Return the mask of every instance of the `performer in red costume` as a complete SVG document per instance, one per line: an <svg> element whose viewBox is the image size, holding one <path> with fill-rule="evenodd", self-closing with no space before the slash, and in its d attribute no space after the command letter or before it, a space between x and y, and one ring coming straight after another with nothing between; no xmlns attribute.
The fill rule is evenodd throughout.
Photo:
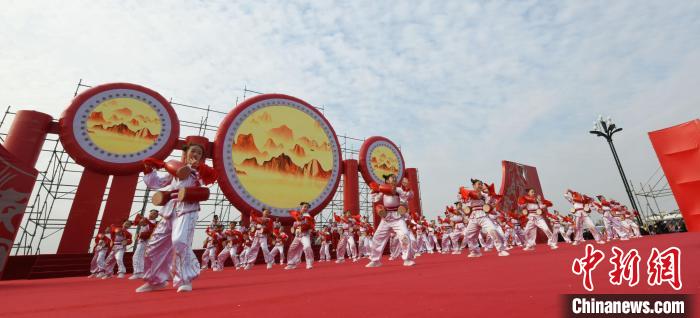
<svg viewBox="0 0 700 318"><path fill-rule="evenodd" d="M498 235L496 225L487 215L495 205L497 196L486 187L483 182L477 179L471 179L473 188L472 190L462 187L459 192L465 206L463 210L468 217L469 222L466 229L467 239L470 252L468 257L481 257L481 252L478 243L478 238L482 231L486 233L494 242L499 256L507 256L511 255L506 251L506 244Z"/></svg>
<svg viewBox="0 0 700 318"><path fill-rule="evenodd" d="M376 203L376 210L381 219L380 223L375 232L372 244L372 252L370 258L371 262L366 265L366 267L377 267L381 266L380 260L386 244L390 237L390 231L396 232L402 251L402 257L404 261L404 266L411 266L415 265L414 256L414 251L411 247L409 231L406 225L407 209L408 200L414 195L409 188L407 179L402 180L402 186L396 187L396 176L392 174L384 176L385 183L381 185L373 183L370 185L372 189L372 201Z"/></svg>
<svg viewBox="0 0 700 318"><path fill-rule="evenodd" d="M316 226L313 217L307 212L311 205L306 202L301 202L299 211L291 211L290 213L295 220L292 227L292 232L296 235L289 247L288 256L288 265L285 269L290 270L296 268L301 261L302 251L306 261L306 269L313 269L314 254L311 245L310 232Z"/></svg>
<svg viewBox="0 0 700 318"><path fill-rule="evenodd" d="M111 229L110 233L111 237L111 250L105 261L105 266L103 280L112 277L114 270L114 266L118 264L118 278L124 278L126 272L126 268L123 261L124 254L128 245L132 244L132 235L128 230L132 224L130 220L125 220L122 224L122 226L117 226L111 225Z"/></svg>
<svg viewBox="0 0 700 318"><path fill-rule="evenodd" d="M144 181L149 188L154 189L167 188L168 193L172 193L159 213L163 219L158 224L148 244L145 263L146 271L144 275L145 284L138 288L136 292L147 292L159 289L165 288L172 274L174 286L178 288L178 292L187 292L192 290L192 281L200 274L200 267L192 248L192 240L200 206L199 201L206 198L195 196L190 198L188 194L208 192L202 185L213 184L216 180L216 171L204 163L204 151L208 145L198 143L194 139L188 142L184 151L183 162L170 161L166 164L150 158L145 161L145 172ZM162 178L155 172L154 168L165 168L169 173Z"/></svg>
<svg viewBox="0 0 700 318"><path fill-rule="evenodd" d="M542 198L541 195L536 194L535 190L530 188L526 190L526 194L518 198L518 203L523 215L527 216L527 223L524 230L526 241L524 250L535 250L537 230L538 227L548 238L548 244L551 249L557 249L557 238L556 234L553 234L543 217L549 215L547 208L552 206L551 202Z"/></svg>
<svg viewBox="0 0 700 318"><path fill-rule="evenodd" d="M331 260L330 248L332 243L332 239L331 228L330 226L325 226L321 232L319 233L321 242L319 251L320 257L319 262L330 262Z"/></svg>
<svg viewBox="0 0 700 318"><path fill-rule="evenodd" d="M584 240L583 235L584 229L588 229L595 239L597 243L601 244L605 243L589 216L593 199L589 197L569 189L564 196L567 200L573 204L572 213L575 218L575 236L573 245L577 245Z"/></svg>
<svg viewBox="0 0 700 318"><path fill-rule="evenodd" d="M283 266L285 258L284 250L284 246L289 237L284 231L284 227L280 226L281 227L273 229L274 246L269 254L269 259L270 263L268 263L268 270L271 266L270 265L274 263L276 257L279 253L280 259L279 264Z"/></svg>
<svg viewBox="0 0 700 318"><path fill-rule="evenodd" d="M343 217L340 217L334 214L334 217L340 237L336 247L336 263L343 263L347 253L354 263L359 259L354 236L354 230L360 223L361 215L352 215L350 211L344 211Z"/></svg>
<svg viewBox="0 0 700 318"><path fill-rule="evenodd" d="M204 245L204 251L202 256L202 260L201 269L203 270L208 268L208 262L211 262L211 268L215 271L219 271L223 270L223 264L220 264L217 257L218 253L223 249L222 244L225 239L223 232L223 225L218 223L212 228L206 228L206 237ZM207 257L205 258L205 254Z"/></svg>
<svg viewBox="0 0 700 318"><path fill-rule="evenodd" d="M258 252L261 248L263 255L268 270L272 268L273 262L270 258L268 244L267 245L269 233L272 233L273 227L273 222L270 216L270 210L267 208L263 208L261 217L256 216L256 211L251 211L251 225L254 229L253 238L251 249L246 257L246 262L245 270L251 270L257 258Z"/></svg>
<svg viewBox="0 0 700 318"><path fill-rule="evenodd" d="M226 259L230 257L234 266L237 270L240 266L240 261L238 255L239 249L244 240L243 235L238 229L235 222L229 222L229 228L222 233L225 239L224 243L224 247L217 257L218 262L222 267L225 263Z"/></svg>
<svg viewBox="0 0 700 318"><path fill-rule="evenodd" d="M602 215L605 228L607 241L613 240L616 236L622 240L629 240L628 236L621 223L619 219L616 219L613 215L612 207L611 203L602 195L598 195L597 198L600 202L593 202L593 206Z"/></svg>
<svg viewBox="0 0 700 318"><path fill-rule="evenodd" d="M99 233L95 238L95 245L93 249L93 257L91 261L90 270L91 273L90 278L95 277L100 278L103 276L105 265L105 260L110 251L111 241L110 236L111 228L107 227L103 233Z"/></svg>
<svg viewBox="0 0 700 318"><path fill-rule="evenodd" d="M149 240L156 226L156 219L158 215L158 210L150 210L148 216L145 218L138 213L133 223L139 225L139 228L137 236L137 244L136 249L132 257L133 273L129 279L132 280L141 279L145 271L144 263L146 248Z"/></svg>

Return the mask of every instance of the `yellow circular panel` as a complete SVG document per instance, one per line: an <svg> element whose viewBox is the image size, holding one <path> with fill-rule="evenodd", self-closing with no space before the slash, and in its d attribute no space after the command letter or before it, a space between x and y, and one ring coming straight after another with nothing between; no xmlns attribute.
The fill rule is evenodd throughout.
<svg viewBox="0 0 700 318"><path fill-rule="evenodd" d="M235 133L235 141L232 148L232 159L240 185L249 195L263 204L274 208L289 209L297 207L300 201L311 202L320 196L331 180L333 168L333 151L328 136L318 121L305 112L293 107L277 105L273 105L258 109L245 118Z"/></svg>
<svg viewBox="0 0 700 318"><path fill-rule="evenodd" d="M393 151L389 148L385 146L376 146L370 154L370 165L372 170L371 172L381 180L383 175L393 174L399 176L399 159Z"/></svg>
<svg viewBox="0 0 700 318"><path fill-rule="evenodd" d="M107 152L115 154L132 154L146 149L156 142L161 131L161 123L158 115L152 107L142 101L131 98L114 98L101 103L92 110L88 116L87 125L88 136L95 145Z"/></svg>

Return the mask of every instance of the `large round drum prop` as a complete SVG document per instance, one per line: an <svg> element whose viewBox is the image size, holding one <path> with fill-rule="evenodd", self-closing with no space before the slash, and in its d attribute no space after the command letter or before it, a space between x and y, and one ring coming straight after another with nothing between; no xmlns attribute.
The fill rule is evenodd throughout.
<svg viewBox="0 0 700 318"><path fill-rule="evenodd" d="M248 213L251 209L260 210L264 207L269 207L273 216L286 219L290 217L288 210L297 208L299 203L303 201L309 202L311 206L310 213L314 215L321 211L333 197L339 184L341 171L341 150L334 130L321 113L309 104L297 98L279 94L264 94L245 100L229 113L222 122L215 140L214 165L219 174L219 185L224 193L234 206L244 213Z"/></svg>
<svg viewBox="0 0 700 318"><path fill-rule="evenodd" d="M374 136L365 140L360 149L359 158L359 168L364 180L368 184L373 182L380 184L384 182L383 175L395 174L399 183L404 176L405 164L401 152L395 144L387 138L378 136Z"/></svg>
<svg viewBox="0 0 700 318"><path fill-rule="evenodd" d="M62 115L59 121L59 137L68 154L79 164L94 171L114 175L124 175L136 173L142 169L141 161L147 157L165 158L173 150L179 135L179 121L169 102L156 92L142 86L126 83L112 83L94 87L85 91L76 97Z"/></svg>

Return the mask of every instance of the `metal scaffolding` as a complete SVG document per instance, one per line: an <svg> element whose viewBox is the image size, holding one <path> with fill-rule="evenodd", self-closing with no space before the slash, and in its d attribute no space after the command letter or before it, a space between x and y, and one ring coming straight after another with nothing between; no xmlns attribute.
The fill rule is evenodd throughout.
<svg viewBox="0 0 700 318"><path fill-rule="evenodd" d="M66 223L68 214L84 168L73 161L63 148L57 135L49 135L43 146L36 168L39 171L34 188L12 249L12 255L54 254ZM209 106L203 107L178 102L170 98L170 103L179 115L180 125L180 136L197 135L206 137L213 141L220 123L228 112ZM231 205L216 183L211 188L210 199L201 203L201 210L195 233L195 248L204 237L204 230L216 213L222 221L240 221L241 213ZM343 212L343 180L341 179L337 192L326 208L316 216L317 226L322 226L332 221L332 215ZM135 191L130 218L151 208L149 191L141 181ZM338 134L343 159L357 159L363 139ZM372 210L369 188L364 182L360 182L360 213L371 218ZM0 121L0 141L4 141L15 113L9 105ZM95 225L95 232L99 228L103 210L111 184L111 176L102 201L102 206ZM73 96L90 87L80 79ZM262 94L257 91L251 90L246 87L242 89L242 100L253 94ZM176 158L181 154L176 150L170 158ZM323 107L316 107L323 113ZM239 98L235 97L238 105Z"/></svg>
<svg viewBox="0 0 700 318"><path fill-rule="evenodd" d="M635 198L640 209L640 213L645 220L660 219L663 215L680 212L674 198L668 182L660 167L660 165L653 174L643 183L640 182L638 188L630 181Z"/></svg>

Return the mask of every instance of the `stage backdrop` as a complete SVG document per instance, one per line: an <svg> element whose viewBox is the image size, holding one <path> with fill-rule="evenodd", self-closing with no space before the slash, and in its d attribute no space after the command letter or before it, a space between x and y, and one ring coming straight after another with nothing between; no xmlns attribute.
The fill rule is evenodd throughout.
<svg viewBox="0 0 700 318"><path fill-rule="evenodd" d="M660 163L686 224L688 231L700 232L700 120L695 120L661 130L650 132L649 136Z"/></svg>

